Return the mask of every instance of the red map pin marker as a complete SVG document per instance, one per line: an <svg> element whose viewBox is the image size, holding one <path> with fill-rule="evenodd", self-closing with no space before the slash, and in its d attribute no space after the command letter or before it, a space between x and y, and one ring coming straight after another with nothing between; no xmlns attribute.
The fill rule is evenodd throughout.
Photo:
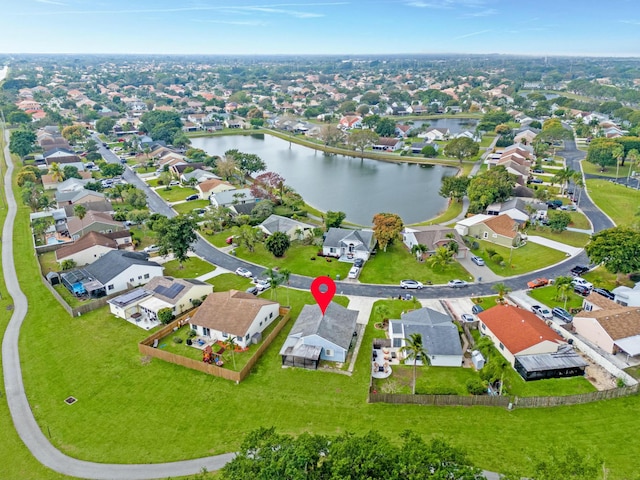
<svg viewBox="0 0 640 480"><path fill-rule="evenodd" d="M310 289L320 308L323 315L324 315L327 307L336 293L336 286L333 280L329 277L325 276L314 278Z"/></svg>

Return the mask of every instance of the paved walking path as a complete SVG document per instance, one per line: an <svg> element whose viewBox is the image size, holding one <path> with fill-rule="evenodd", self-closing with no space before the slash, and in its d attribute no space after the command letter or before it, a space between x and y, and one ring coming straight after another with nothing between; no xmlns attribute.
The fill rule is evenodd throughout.
<svg viewBox="0 0 640 480"><path fill-rule="evenodd" d="M107 464L84 461L67 456L55 448L44 435L35 419L25 392L21 369L18 344L20 329L28 311L27 299L19 285L14 262L13 241L13 233L17 207L11 180L13 169L8 146L5 146L5 152L8 168L4 178L8 209L2 235L2 263L6 286L14 302L14 310L4 334L2 345L2 359L6 399L14 426L19 436L35 458L46 467L65 475L87 479L108 480L140 480L184 476L198 473L205 469L209 471L219 470L234 457L233 453L180 462L149 464ZM8 132L4 134L8 145Z"/></svg>

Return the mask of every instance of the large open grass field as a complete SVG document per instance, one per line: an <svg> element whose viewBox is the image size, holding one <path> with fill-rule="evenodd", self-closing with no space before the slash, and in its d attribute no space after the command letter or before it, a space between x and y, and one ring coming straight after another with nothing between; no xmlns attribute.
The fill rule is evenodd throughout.
<svg viewBox="0 0 640 480"><path fill-rule="evenodd" d="M640 191L604 180L586 180L589 195L595 204L601 209L618 225L628 225L639 218L635 216L640 206Z"/></svg>
<svg viewBox="0 0 640 480"><path fill-rule="evenodd" d="M428 438L440 436L467 451L471 459L481 467L496 471L520 469L525 475L532 470L527 459L542 451L567 448L567 443L581 451L596 452L605 461L609 480L632 478L640 467L640 461L632 452L640 422L640 396L578 406L546 409L520 409L404 406L366 403L366 393L369 385L370 357L367 350L374 336L372 327L364 333L363 348L352 376L280 367L279 351L285 335L272 344L247 380L238 385L161 361L142 358L136 344L149 333L100 310L71 319L37 280L38 270L31 246L26 208L21 208L15 230L16 268L30 307L19 339L26 391L35 415L44 432L56 447L73 457L100 462L157 462L193 458L236 450L246 433L260 426L274 426L281 432L297 435L306 432L325 434L364 433L374 427L390 438L398 439L401 432L409 428ZM32 457L14 432L5 400L0 397L0 477L11 479L65 479L41 466ZM294 319L304 303L314 303L309 293L301 291L297 300L290 291ZM8 319L6 292L1 286L0 321L3 328ZM69 394L79 398L71 407L62 402ZM478 432L482 432L482 448L478 448Z"/></svg>

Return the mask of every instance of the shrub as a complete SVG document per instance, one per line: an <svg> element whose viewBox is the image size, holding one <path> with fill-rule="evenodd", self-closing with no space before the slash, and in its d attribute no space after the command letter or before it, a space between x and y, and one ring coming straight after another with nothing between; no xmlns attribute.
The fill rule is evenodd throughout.
<svg viewBox="0 0 640 480"><path fill-rule="evenodd" d="M173 320L174 316L172 310L173 309L166 307L168 308L163 308L158 311L158 318L163 324L167 324L171 322Z"/></svg>
<svg viewBox="0 0 640 480"><path fill-rule="evenodd" d="M478 248L480 247L478 242L477 241L473 241L472 246L471 244L471 249L474 250L480 249Z"/></svg>
<svg viewBox="0 0 640 480"><path fill-rule="evenodd" d="M503 257L502 256L498 254L495 254L491 256L491 258L495 263L499 264L503 261Z"/></svg>
<svg viewBox="0 0 640 480"><path fill-rule="evenodd" d="M479 379L471 379L466 382L466 387L469 394L476 395L481 395L486 393L487 389L485 384L482 380L478 378Z"/></svg>
<svg viewBox="0 0 640 480"><path fill-rule="evenodd" d="M198 307L202 304L202 300L198 299L193 299L191 302L193 306L194 307Z"/></svg>
<svg viewBox="0 0 640 480"><path fill-rule="evenodd" d="M197 332L195 330L191 329L190 329L188 334L188 338L195 338L193 337L197 336Z"/></svg>
<svg viewBox="0 0 640 480"><path fill-rule="evenodd" d="M183 339L180 337L177 336L173 337L173 342L177 344L179 344L183 342Z"/></svg>
<svg viewBox="0 0 640 480"><path fill-rule="evenodd" d="M487 247L486 250L487 255L491 258L492 257L497 253L496 250L490 247Z"/></svg>

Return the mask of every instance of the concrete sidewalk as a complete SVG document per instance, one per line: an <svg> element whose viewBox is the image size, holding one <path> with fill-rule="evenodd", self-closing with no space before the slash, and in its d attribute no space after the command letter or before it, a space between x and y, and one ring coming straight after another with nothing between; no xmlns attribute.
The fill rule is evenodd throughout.
<svg viewBox="0 0 640 480"><path fill-rule="evenodd" d="M574 247L563 243L548 239L544 237L528 235L527 241L533 243L549 247L550 248L564 252L568 254L568 256L575 256L582 252L583 248Z"/></svg>

